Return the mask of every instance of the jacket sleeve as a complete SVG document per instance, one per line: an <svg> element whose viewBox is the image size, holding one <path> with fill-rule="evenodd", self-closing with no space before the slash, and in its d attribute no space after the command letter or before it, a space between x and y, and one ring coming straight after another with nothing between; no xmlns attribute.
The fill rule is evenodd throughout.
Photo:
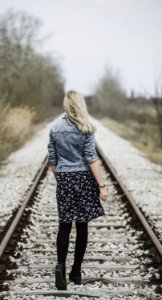
<svg viewBox="0 0 162 300"><path fill-rule="evenodd" d="M84 145L84 156L88 164L89 164L97 160L98 158L96 150L95 141L95 136L94 132L92 132L87 134L86 133L86 137Z"/></svg>
<svg viewBox="0 0 162 300"><path fill-rule="evenodd" d="M48 152L48 164L53 165L57 165L58 158L57 153L55 138L54 132L53 134L52 132L52 128L49 133L49 142L47 146Z"/></svg>

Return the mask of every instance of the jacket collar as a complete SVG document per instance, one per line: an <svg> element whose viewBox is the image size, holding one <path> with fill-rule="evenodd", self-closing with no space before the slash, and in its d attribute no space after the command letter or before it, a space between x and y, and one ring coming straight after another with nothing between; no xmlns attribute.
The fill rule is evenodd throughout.
<svg viewBox="0 0 162 300"><path fill-rule="evenodd" d="M68 117L66 113L65 112L62 118L66 119L70 126L71 124L72 126L72 123Z"/></svg>

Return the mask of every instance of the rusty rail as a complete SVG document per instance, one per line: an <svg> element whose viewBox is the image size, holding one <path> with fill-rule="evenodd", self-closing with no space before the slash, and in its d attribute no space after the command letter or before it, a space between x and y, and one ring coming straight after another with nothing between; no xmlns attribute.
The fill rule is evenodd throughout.
<svg viewBox="0 0 162 300"><path fill-rule="evenodd" d="M127 188L119 177L115 169L112 165L110 161L105 155L99 145L96 142L96 149L98 154L103 162L105 167L111 175L115 180L126 198L130 204L144 229L147 233L155 248L160 256L162 258L162 246L159 241L157 237L153 231L142 213L138 207L135 200L131 194L127 189ZM9 242L17 226L20 221L24 211L27 206L33 198L35 194L37 188L47 169L47 156L46 156L40 168L37 173L32 182L33 182L27 193L23 202L20 207L17 211L16 215L4 237L0 245L0 259L4 253ZM25 295L37 295L35 296L42 295L46 296L48 295L63 296L67 297L72 295L76 295L81 296L98 298L102 297L102 292L104 296L104 291L96 292L92 293L92 291L76 291L78 290L71 291L67 291L40 290L34 291L25 292ZM111 279L98 278L89 278L87 282L95 282L101 280L104 284L109 283ZM15 292L17 296L24 295L24 291ZM84 281L86 284L86 279Z"/></svg>
<svg viewBox="0 0 162 300"><path fill-rule="evenodd" d="M155 248L160 256L161 258L162 256L162 245L159 240L158 238L150 226L143 214L138 207L135 199L132 195L127 189L127 188L119 177L115 169L112 165L109 159L106 157L98 143L96 143L96 149L99 155L103 161L105 165L105 166L109 171L115 180L118 184L120 188L126 197L133 209L135 213L143 227L146 232L150 238Z"/></svg>
<svg viewBox="0 0 162 300"><path fill-rule="evenodd" d="M33 179L33 181L32 185L26 195L25 199L19 208L14 219L13 220L6 233L0 245L0 258L1 258L8 244L10 239L16 228L21 218L24 211L31 199L34 194L39 183L44 174L47 167L47 156L46 156L40 168Z"/></svg>
<svg viewBox="0 0 162 300"><path fill-rule="evenodd" d="M162 246L158 239L158 238L152 229L142 213L138 207L136 203L136 201L130 192L128 192L127 188L119 177L115 169L112 165L109 159L106 157L98 143L96 143L96 149L103 162L104 162L105 166L110 173L117 182L120 188L126 197L133 209L144 229L150 238L155 248L160 256L161 258L162 256ZM8 244L10 239L18 224L21 218L24 211L31 199L34 194L39 183L44 174L47 167L47 154L41 166L33 180L33 183L26 196L25 199L20 207L17 212L15 217L5 235L0 245L0 258L1 258Z"/></svg>

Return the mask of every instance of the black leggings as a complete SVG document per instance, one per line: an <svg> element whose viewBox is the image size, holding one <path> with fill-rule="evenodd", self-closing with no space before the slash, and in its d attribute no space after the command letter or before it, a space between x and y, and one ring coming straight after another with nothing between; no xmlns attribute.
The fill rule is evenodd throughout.
<svg viewBox="0 0 162 300"><path fill-rule="evenodd" d="M77 270L81 268L81 263L82 263L87 244L88 236L88 223L82 223L76 222L76 234L75 253L73 267L74 270ZM72 223L59 223L59 229L58 231L56 243L57 247L57 255L58 263L60 263L64 265L65 266L69 243L69 238L72 226Z"/></svg>

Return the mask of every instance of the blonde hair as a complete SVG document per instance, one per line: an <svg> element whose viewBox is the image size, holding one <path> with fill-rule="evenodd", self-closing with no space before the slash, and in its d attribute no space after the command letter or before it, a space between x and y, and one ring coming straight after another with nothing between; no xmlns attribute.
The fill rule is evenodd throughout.
<svg viewBox="0 0 162 300"><path fill-rule="evenodd" d="M73 90L69 90L65 95L63 102L63 107L66 113L68 118L74 123L75 123L78 128L84 133L89 133L95 131L96 131L96 127L89 121L88 116L88 112L84 97L78 92Z"/></svg>

